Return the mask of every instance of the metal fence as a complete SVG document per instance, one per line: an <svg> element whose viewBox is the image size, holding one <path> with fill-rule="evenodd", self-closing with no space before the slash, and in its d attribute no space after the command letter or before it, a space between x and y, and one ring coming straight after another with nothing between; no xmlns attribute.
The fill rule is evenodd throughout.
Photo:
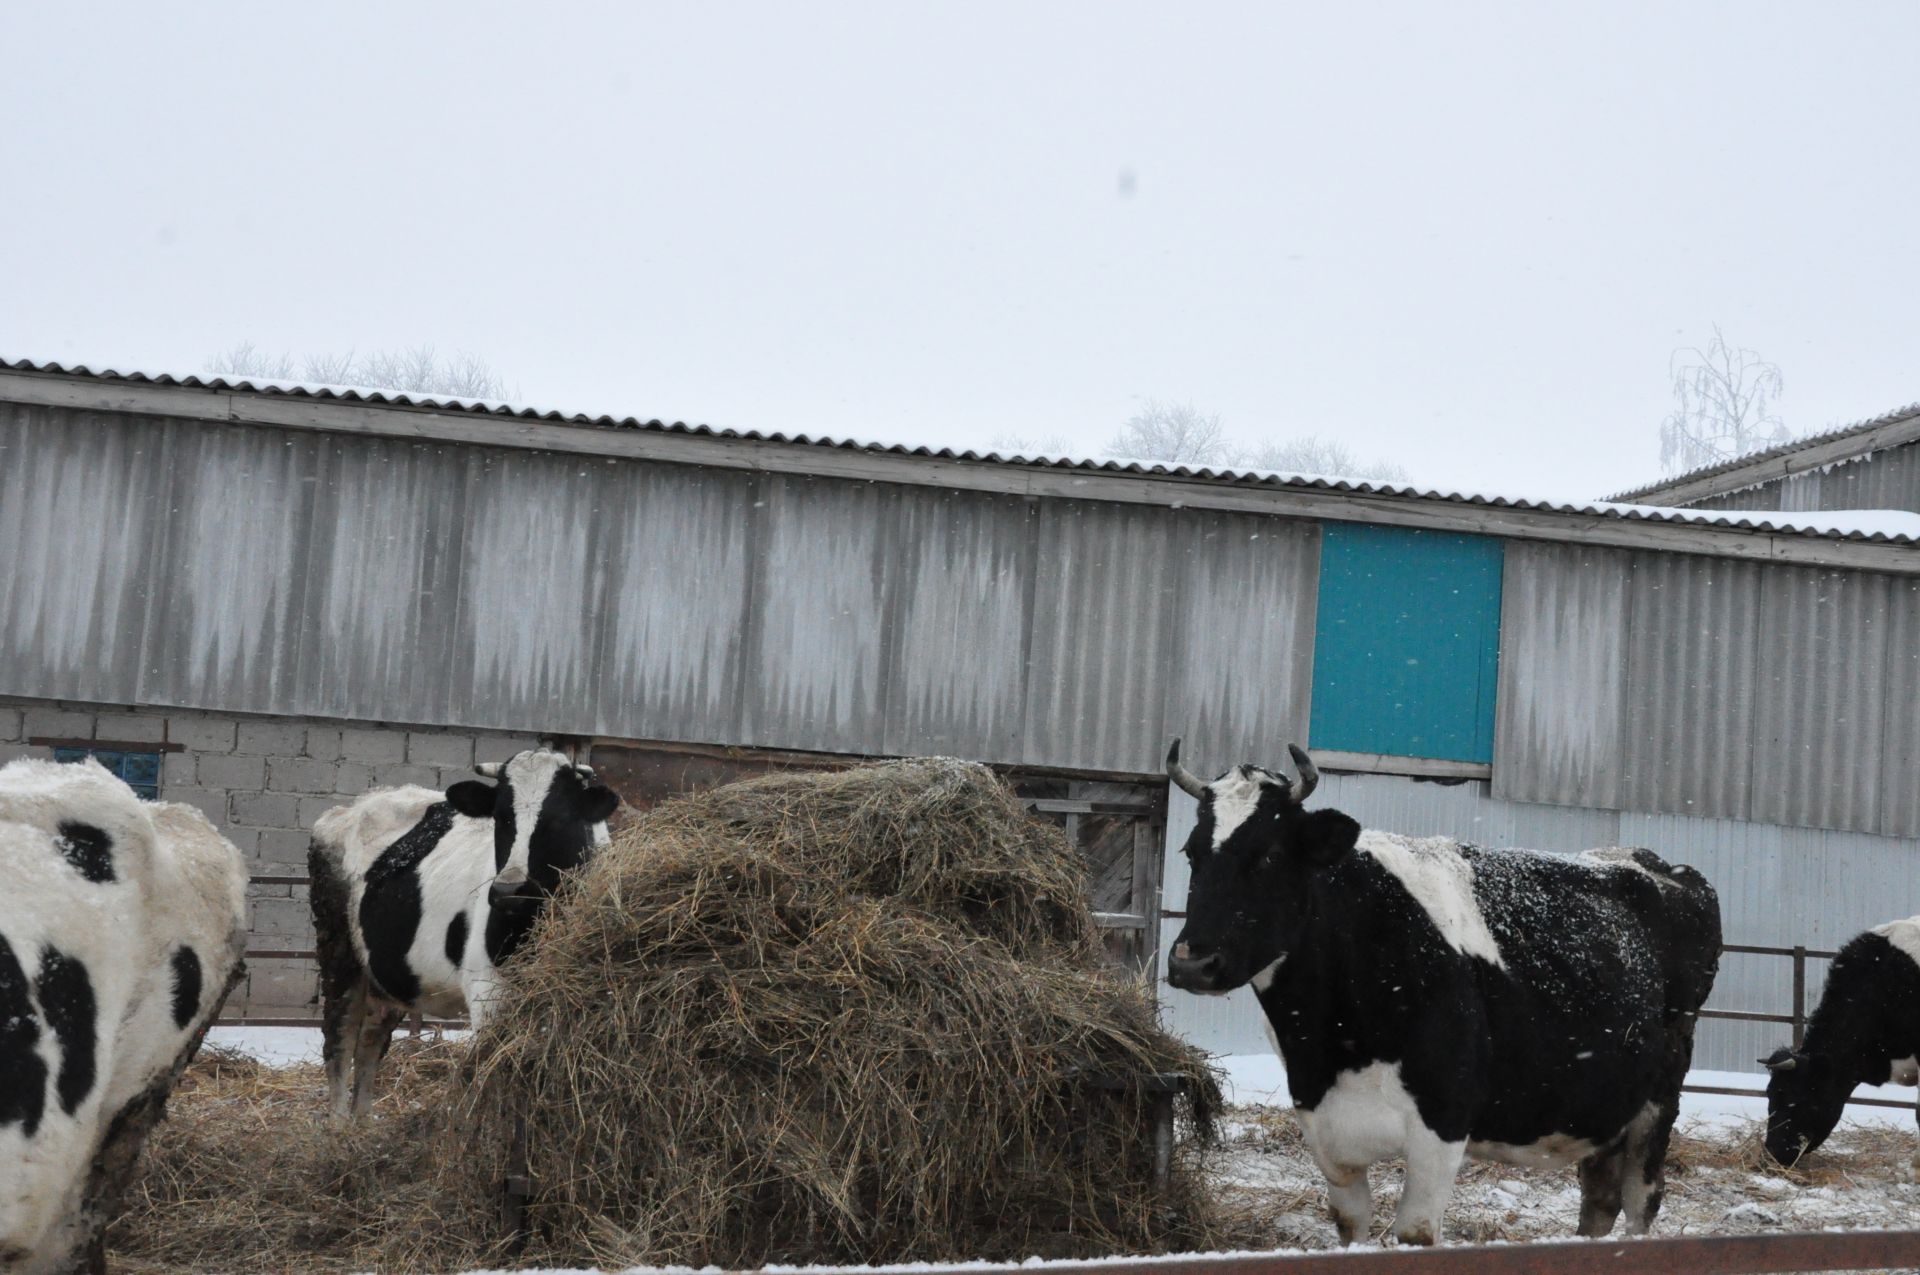
<svg viewBox="0 0 1920 1275"><path fill-rule="evenodd" d="M1792 961L1792 1002L1789 1014L1739 1010L1702 1009L1700 1018L1788 1025L1795 1049L1803 1044L1807 1019L1807 961L1834 959L1838 952L1796 945L1789 947L1724 943L1721 954L1780 957ZM318 1017L222 1017L216 1023L221 1026L256 1026L318 1028L323 1024ZM1031 799L1027 804L1043 812L1074 818L1106 812L1101 803ZM1156 907L1150 915L1096 913L1096 922L1104 929L1130 931L1157 923L1161 914ZM251 949L245 954L253 959L318 960L316 951L309 949ZM1687 1085L1684 1092L1715 1095L1753 1097L1762 1096L1762 1090L1706 1085ZM307 886L311 880L305 875L266 875L250 877L250 885ZM1905 1109L1917 1104L1871 1097L1849 1097L1847 1105ZM416 1031L423 1021L442 1028L457 1029L466 1026L464 1020L416 1020ZM1137 814L1140 808L1124 803L1124 813ZM1110 803L1116 812L1122 810L1123 803Z"/></svg>

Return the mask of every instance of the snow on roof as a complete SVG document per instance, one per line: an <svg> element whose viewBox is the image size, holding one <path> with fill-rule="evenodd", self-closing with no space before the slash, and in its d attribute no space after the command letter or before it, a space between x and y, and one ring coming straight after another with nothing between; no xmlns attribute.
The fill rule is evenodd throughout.
<svg viewBox="0 0 1920 1275"><path fill-rule="evenodd" d="M490 400L259 379L111 370L0 357L0 370L97 380L351 402L398 408L509 417L585 428L632 429L985 464L1032 466L1248 486L1265 486L1472 506L1894 544L1920 543L1920 515L1883 511L1794 512L1701 510L1427 485L1266 470L1072 454L1007 452L907 444L851 435L816 435L724 428L624 415L572 413ZM1898 418L1897 413L1856 428L1862 429ZM1920 404L1906 412L1920 415Z"/></svg>
<svg viewBox="0 0 1920 1275"><path fill-rule="evenodd" d="M1920 403L1913 403L1866 420L1806 435L1783 444L1689 471L1621 492L1607 498L1611 501L1631 501L1660 493L1674 487L1750 469L1765 470L1773 462L1813 448L1838 442L1856 436L1860 438L1860 450L1834 459L1856 459L1874 450L1873 431L1920 417ZM1767 479L1781 477L1777 472L1756 475L1754 486Z"/></svg>

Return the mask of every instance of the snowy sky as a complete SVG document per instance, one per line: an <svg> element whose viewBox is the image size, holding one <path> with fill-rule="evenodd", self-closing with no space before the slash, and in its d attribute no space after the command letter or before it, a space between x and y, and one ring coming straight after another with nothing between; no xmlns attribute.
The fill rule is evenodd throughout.
<svg viewBox="0 0 1920 1275"><path fill-rule="evenodd" d="M1671 350L1723 330L1782 365L1784 417L1798 431L1845 423L1920 398L1920 186L1911 54L1920 44L1920 5L1903 4L966 4L81 5L15 0L0 91L0 354L188 371L242 337L296 353L421 343L484 355L533 403L756 427L980 446L1006 432L1098 448L1144 397L1194 401L1246 440L1313 432L1401 462L1418 481L1591 497L1656 476Z"/></svg>

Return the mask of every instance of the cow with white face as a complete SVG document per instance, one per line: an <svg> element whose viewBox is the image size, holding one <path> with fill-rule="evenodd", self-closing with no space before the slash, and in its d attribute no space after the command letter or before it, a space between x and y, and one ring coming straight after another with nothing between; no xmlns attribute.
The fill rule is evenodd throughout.
<svg viewBox="0 0 1920 1275"><path fill-rule="evenodd" d="M1820 1146L1835 1128L1854 1089L1860 1084L1920 1084L1920 916L1885 923L1852 937L1834 959L1800 1047L1781 1047L1761 1062L1769 1069L1767 1150L1776 1161L1788 1166ZM1910 1178L1920 1179L1920 1150L1911 1159Z"/></svg>
<svg viewBox="0 0 1920 1275"><path fill-rule="evenodd" d="M73 765L21 759L0 768L0 1272L16 1275L77 1271L100 1262L102 1237L134 1172L147 1134L242 967L245 870L240 853L193 807L140 801L127 785L90 759Z"/></svg>
<svg viewBox="0 0 1920 1275"><path fill-rule="evenodd" d="M362 1114L370 1102L372 1078L395 1027L409 1011L449 1017L465 1012L476 1029L482 1026L499 981L499 967L523 940L564 873L578 867L609 838L606 824L619 800L588 768L553 750L524 750L506 762L475 767L486 780L457 783L443 793L417 786L377 791L325 814L316 822L309 856L313 912L324 1003L323 1053L336 1117Z"/></svg>
<svg viewBox="0 0 1920 1275"><path fill-rule="evenodd" d="M1403 1156L1408 1167L1392 1233L1403 1244L1435 1243L1464 1156L1542 1167L1579 1164L1582 1236L1607 1235L1625 1206L1628 1233L1645 1233L1662 1202L1665 1152L1691 1054L1695 1021L1716 973L1721 930L1715 893L1701 875L1643 850L1608 850L1567 857L1372 832L1338 810L1304 808L1319 776L1306 752L1292 747L1300 781L1246 765L1204 784L1181 765L1177 740L1168 756L1169 780L1198 801L1197 824L1185 847L1192 866L1187 919L1168 958L1169 983L1205 995L1252 985L1282 1058L1308 1146L1327 1181L1331 1211L1344 1244L1367 1237L1371 1224L1370 1165Z"/></svg>

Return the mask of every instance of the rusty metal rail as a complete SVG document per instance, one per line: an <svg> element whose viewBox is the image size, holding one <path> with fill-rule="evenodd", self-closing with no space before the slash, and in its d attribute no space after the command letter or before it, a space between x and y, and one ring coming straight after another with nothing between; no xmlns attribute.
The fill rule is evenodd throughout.
<svg viewBox="0 0 1920 1275"><path fill-rule="evenodd" d="M1540 1242L1501 1245L1443 1246L1427 1249L1358 1248L1328 1253L1217 1255L1139 1259L1126 1265L1129 1275L1665 1275L1782 1275L1786 1273L1920 1269L1920 1230L1903 1230ZM967 1266L966 1275L1024 1272L1033 1275L1113 1275L1114 1266L1094 1263L1058 1263L1039 1268L1011 1265Z"/></svg>

